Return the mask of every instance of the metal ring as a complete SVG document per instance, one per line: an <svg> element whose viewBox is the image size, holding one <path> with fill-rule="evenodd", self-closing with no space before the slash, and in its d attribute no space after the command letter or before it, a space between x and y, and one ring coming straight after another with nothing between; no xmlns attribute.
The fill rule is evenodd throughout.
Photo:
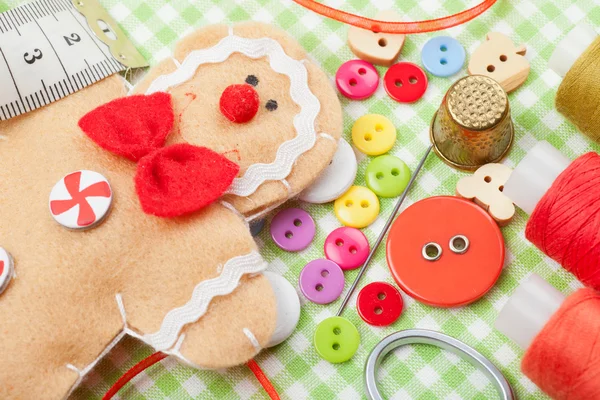
<svg viewBox="0 0 600 400"><path fill-rule="evenodd" d="M451 238L449 242L449 246L451 250L452 251L457 254L462 254L466 253L469 247L470 243L467 237L463 235L456 235ZM464 242L464 247L460 248L456 247L454 243L458 238Z"/></svg>
<svg viewBox="0 0 600 400"><path fill-rule="evenodd" d="M460 341L444 334L428 330L414 329L397 332L388 336L379 342L371 352L365 364L365 387L368 400L384 400L379 392L376 381L376 373L381 363L388 353L401 346L409 344L425 344L432 345L451 352L469 362L487 376L492 382L500 394L502 400L514 400L514 396L510 385L506 379L498 369L486 358L474 349Z"/></svg>
<svg viewBox="0 0 600 400"><path fill-rule="evenodd" d="M437 243L433 242L430 242L423 245L422 250L422 257L429 261L436 261L441 257L442 253L442 247ZM434 247L437 251L436 255L434 256L429 255L427 250L431 247Z"/></svg>

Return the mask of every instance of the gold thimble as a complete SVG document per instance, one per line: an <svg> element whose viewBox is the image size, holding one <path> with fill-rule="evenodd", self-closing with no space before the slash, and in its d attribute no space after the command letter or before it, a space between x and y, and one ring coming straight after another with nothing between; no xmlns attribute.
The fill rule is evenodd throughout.
<svg viewBox="0 0 600 400"><path fill-rule="evenodd" d="M489 77L478 75L463 77L453 84L445 95L441 105L433 118L430 131L430 136L435 151L444 162L453 167L464 170L474 170L485 164L499 161L506 156L512 144L514 133L507 94L497 82Z"/></svg>

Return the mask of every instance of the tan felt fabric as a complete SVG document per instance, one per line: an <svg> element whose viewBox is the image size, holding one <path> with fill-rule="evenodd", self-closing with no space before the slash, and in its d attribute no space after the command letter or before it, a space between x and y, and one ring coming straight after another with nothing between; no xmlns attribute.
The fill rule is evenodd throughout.
<svg viewBox="0 0 600 400"><path fill-rule="evenodd" d="M234 54L222 63L201 65L192 79L169 90L173 96L176 119L175 134L170 138L171 142L185 141L194 144L208 147L224 155L241 166L240 175L252 164L273 162L280 144L297 136L292 122L299 109L289 95L290 83L289 78L272 70L266 57L259 59L252 59L240 54ZM319 138L311 150L300 156L287 180L291 188L291 192L279 181L264 182L256 192L248 197L229 196L225 198L243 214L250 215L270 206L281 202L298 193L311 184L328 164L333 156L342 128L342 112L337 96L327 77L317 66L306 59L310 88L321 103L321 111L316 122L316 132L329 134L334 140ZM234 124L219 112L219 100L222 92L228 85L244 83L247 75L254 75L260 80L256 87L261 105L258 114L247 124ZM307 55L297 42L283 31L268 25L256 23L245 23L232 27L235 35L252 38L270 37L279 41L288 56L298 60L305 60ZM229 33L229 27L222 25L215 25L200 29L180 41L175 50L174 57L181 63L191 51L214 46ZM165 60L150 72L136 88L136 92L143 93L156 77L173 71L177 68L172 60ZM268 111L265 107L267 100L277 100L278 110Z"/></svg>
<svg viewBox="0 0 600 400"><path fill-rule="evenodd" d="M0 245L13 254L17 276L0 297L1 332L0 399L58 399L63 397L77 378L77 374L65 367L69 363L81 369L89 365L122 329L122 321L114 295L121 292L130 326L140 333L151 333L158 329L166 312L187 302L195 285L204 280L218 275L220 266L230 258L247 253L256 247L244 223L237 214L217 204L186 218L163 219L143 214L132 184L136 164L101 149L79 130L76 123L84 113L124 93L120 77L113 76L47 107L0 124L0 131L4 137L0 142L0 154L4 155L0 178ZM276 321L276 305L268 280L261 276L245 279L234 293L211 303L207 313L199 322L184 329L187 334L181 351L192 363L208 367L225 367L243 363L257 353L241 330L246 326L263 345L269 340ZM100 226L84 232L66 230L53 220L48 209L48 196L53 185L66 174L81 169L90 169L106 176L115 192L112 211Z"/></svg>

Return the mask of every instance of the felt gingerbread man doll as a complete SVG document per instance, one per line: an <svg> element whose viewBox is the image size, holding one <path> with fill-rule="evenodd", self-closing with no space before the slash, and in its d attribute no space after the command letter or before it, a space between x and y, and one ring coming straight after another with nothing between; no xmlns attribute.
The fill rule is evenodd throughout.
<svg viewBox="0 0 600 400"><path fill-rule="evenodd" d="M131 335L191 365L204 368L224 368L244 363L270 344L281 314L271 282L261 273L266 267L249 232L248 221L262 215L308 187L331 161L342 127L341 108L327 76L307 58L303 49L287 34L269 25L249 23L232 26L218 25L202 28L179 42L172 57L155 66L131 94L126 93L120 76L109 77L64 99L30 113L0 123L0 153L4 155L0 178L0 247L10 255L11 277L0 296L0 355L0 399L57 399L66 397L97 361L125 335ZM111 210L98 215L99 204L109 205Z"/></svg>

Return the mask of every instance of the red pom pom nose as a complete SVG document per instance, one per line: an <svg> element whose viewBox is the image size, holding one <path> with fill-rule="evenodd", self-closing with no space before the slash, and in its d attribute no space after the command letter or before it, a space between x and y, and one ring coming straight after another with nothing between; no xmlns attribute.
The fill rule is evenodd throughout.
<svg viewBox="0 0 600 400"><path fill-rule="evenodd" d="M220 110L223 115L231 121L237 123L244 123L250 121L257 113L259 106L259 97L257 92L251 85L245 84L235 84L227 87L223 92L220 99Z"/></svg>

